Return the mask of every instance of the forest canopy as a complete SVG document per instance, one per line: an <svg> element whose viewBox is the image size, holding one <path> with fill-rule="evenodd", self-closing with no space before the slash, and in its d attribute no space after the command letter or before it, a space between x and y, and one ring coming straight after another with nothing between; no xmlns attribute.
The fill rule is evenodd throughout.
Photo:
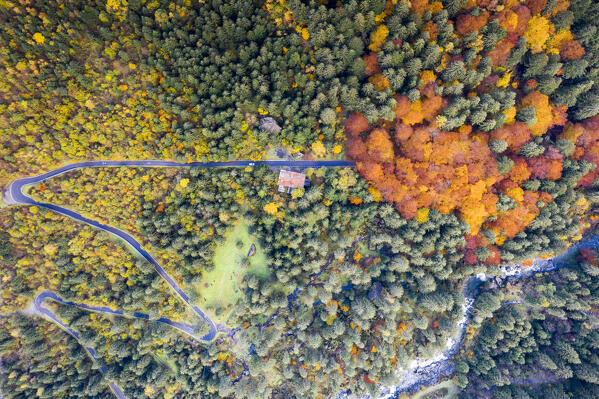
<svg viewBox="0 0 599 399"><path fill-rule="evenodd" d="M398 386L407 395L424 384L407 385L404 376L423 360L447 355L446 376L462 397L503 398L598 397L597 260L595 229L599 196L599 3L587 0L0 0L0 187L6 201L0 203L0 390L2 397L112 397L120 388L126 397L175 398L328 398L340 393L377 396L382 387ZM29 205L10 206L10 183L76 162L102 160L160 160L180 163L245 160L243 166L211 168L189 167L108 167L98 164L37 181L23 190ZM566 266L534 276L527 268L581 243ZM278 186L279 167L258 162L277 159L306 178L303 187ZM90 219L125 233L117 237L86 223ZM509 263L518 270L518 279L501 281ZM350 161L333 167L298 161ZM131 251L132 240L149 255ZM61 206L80 215L72 221ZM36 302L45 291L57 297ZM458 336L459 350L447 351Z"/></svg>

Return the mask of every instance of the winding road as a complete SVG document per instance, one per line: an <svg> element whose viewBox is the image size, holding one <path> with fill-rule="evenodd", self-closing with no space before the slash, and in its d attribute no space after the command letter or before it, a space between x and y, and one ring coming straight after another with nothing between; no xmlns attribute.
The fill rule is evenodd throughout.
<svg viewBox="0 0 599 399"><path fill-rule="evenodd" d="M50 300L64 305L76 307L87 311L118 316L128 318L134 318L165 324L170 326L182 332L191 336L196 339L203 339L194 335L194 326L190 324L173 321L165 317L151 318L148 314L136 312L130 315L123 312L123 311L104 306L95 306L76 302L68 301L60 297L54 292L44 291L36 296L33 303L36 311L50 318L56 322L59 322L53 312L43 306L43 301Z"/></svg>
<svg viewBox="0 0 599 399"><path fill-rule="evenodd" d="M141 244L126 232L85 217L78 213L63 207L52 204L38 202L23 193L23 188L76 169L91 167L190 167L209 168L266 166L296 168L353 167L355 163L347 161L247 161L179 163L169 161L149 160L145 161L93 161L70 164L49 172L37 176L17 179L7 186L4 193L4 201L10 205L34 205L49 209L107 232L123 240L138 254L152 264L157 272L186 304L191 307L199 317L210 326L209 332L198 340L212 341L220 331L232 336L238 329L231 330L215 323L198 307L190 303L190 298L168 274L149 252L142 248ZM481 275L469 279L464 292L466 300L462 308L463 313L456 334L447 340L445 349L430 359L414 359L405 370L400 370L403 384L382 390L380 399L396 397L399 393L413 390L422 385L432 385L453 371L451 360L458 351L472 316L472 304L478 293L477 289L468 289L486 280L487 276ZM102 306L93 306L64 300L53 292L43 292L34 299L35 312L57 324L79 341L79 333L70 328L51 311L43 306L43 301L48 300L90 311L132 318L138 318L166 324L194 337L192 325L172 321L166 318L151 319L148 315L143 313L125 314L121 311ZM576 246L570 248L563 254L555 258L539 261L525 271L518 265L506 266L501 269L503 274L499 286L503 285L511 279L516 280L532 276L537 273L546 273L567 266L566 258L582 247L599 247L599 234L588 239ZM112 382L109 387L119 399L125 399L123 391ZM83 345L93 360L97 360L93 349ZM521 301L503 302L502 306L518 303ZM276 317L277 311L264 325ZM293 301L295 295L290 295L289 302Z"/></svg>
<svg viewBox="0 0 599 399"><path fill-rule="evenodd" d="M202 162L180 163L170 161L148 160L146 161L90 161L66 165L60 168L37 176L18 179L10 183L7 187L4 194L4 201L8 204L15 205L19 204L34 205L49 209L109 233L123 240L139 255L153 265L156 271L187 305L191 307L210 327L209 332L199 339L210 342L225 327L217 325L198 307L190 303L189 297L148 251L146 251L138 241L126 232L85 217L78 213L69 209L49 203L40 203L22 192L25 186L39 183L47 179L78 169L92 167L163 167L208 168L241 167L264 165L276 167L310 168L331 167L354 167L354 162L337 160L329 161L252 161L247 160L224 162Z"/></svg>
<svg viewBox="0 0 599 399"><path fill-rule="evenodd" d="M96 353L94 349L83 344L80 340L80 333L72 329L58 318L53 312L48 309L41 306L41 302L46 298L51 298L52 293L46 293L50 295L40 299L44 294L39 295L34 301L34 305L40 316L43 316L51 320L76 339L85 349L94 362L98 361L95 355ZM120 399L127 399L124 393L114 382L110 382L109 387L116 397ZM107 370L105 366L100 367L100 371L104 374ZM51 299L57 300L57 298L53 298Z"/></svg>
<svg viewBox="0 0 599 399"><path fill-rule="evenodd" d="M160 167L203 168L248 167L263 165L272 167L307 168L336 167L352 167L356 165L352 162L339 160L319 161L282 160L258 161L243 160L219 162L199 162L181 163L170 161L152 160L130 161L108 161L91 161L69 164L49 172L40 175L18 179L10 183L4 191L4 202L10 205L34 205L51 210L109 233L123 240L139 255L153 265L156 271L185 303L209 326L209 332L199 339L206 342L212 341L219 332L229 332L226 327L215 323L197 306L192 304L189 297L148 251L146 251L138 241L126 232L85 217L79 213L63 207L48 203L37 202L22 191L24 187L42 182L48 179L76 169L95 167ZM116 315L150 320L148 315L141 313L126 315L121 311L105 307L99 307L66 301L54 293L50 292L44 292L35 297L34 306L36 313L45 317L57 324L79 341L79 333L70 328L51 311L43 306L44 300L49 299L67 305L73 306L91 311ZM166 318L161 318L152 320L169 325L193 336L193 328L189 325L172 321ZM110 387L118 398L125 398L124 392L111 381ZM93 349L83 345L93 360L97 360Z"/></svg>

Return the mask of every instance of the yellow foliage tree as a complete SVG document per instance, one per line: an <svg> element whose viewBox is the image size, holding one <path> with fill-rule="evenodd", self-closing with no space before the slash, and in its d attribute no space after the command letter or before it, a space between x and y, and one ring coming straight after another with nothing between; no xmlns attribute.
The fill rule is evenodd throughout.
<svg viewBox="0 0 599 399"><path fill-rule="evenodd" d="M106 11L114 15L121 21L125 20L128 8L128 4L127 0L107 0L106 5Z"/></svg>
<svg viewBox="0 0 599 399"><path fill-rule="evenodd" d="M422 224L428 221L430 208L419 208L417 212L417 221Z"/></svg>
<svg viewBox="0 0 599 399"><path fill-rule="evenodd" d="M313 143L311 147L312 148L312 152L318 157L324 157L326 154L326 150L322 142L321 141L317 141Z"/></svg>
<svg viewBox="0 0 599 399"><path fill-rule="evenodd" d="M381 201L383 199L381 193L377 188L370 186L368 189L369 192L372 196L374 201L377 202Z"/></svg>
<svg viewBox="0 0 599 399"><path fill-rule="evenodd" d="M308 29L304 28L301 31L302 37L304 40L308 40L310 36Z"/></svg>
<svg viewBox="0 0 599 399"><path fill-rule="evenodd" d="M33 34L33 39L36 43L41 45L42 44L45 42L45 38L42 33L37 32Z"/></svg>
<svg viewBox="0 0 599 399"><path fill-rule="evenodd" d="M377 52L381 50L381 47L384 43L389 33L388 28L384 25L379 25L375 31L371 33L371 42L368 48L373 51Z"/></svg>
<svg viewBox="0 0 599 399"><path fill-rule="evenodd" d="M303 187L299 187L299 188L294 189L291 194L291 197L294 199L300 198L305 194L305 190Z"/></svg>
<svg viewBox="0 0 599 399"><path fill-rule="evenodd" d="M546 45L545 45L555 31L553 24L547 19L541 16L535 15L529 19L526 30L523 35L527 40L527 46L531 49L532 53L539 53L545 49Z"/></svg>
<svg viewBox="0 0 599 399"><path fill-rule="evenodd" d="M570 41L574 39L574 37L572 33L569 29L562 29L556 34L552 37L548 44L548 47L555 50L559 50L565 43Z"/></svg>
<svg viewBox="0 0 599 399"><path fill-rule="evenodd" d="M279 205L277 203L271 202L267 204L263 208L266 213L267 213L274 216L277 213Z"/></svg>
<svg viewBox="0 0 599 399"><path fill-rule="evenodd" d="M497 85L497 87L506 87L508 86L511 79L512 73L511 71L510 71L506 73L498 80Z"/></svg>
<svg viewBox="0 0 599 399"><path fill-rule="evenodd" d="M187 186L189 182L189 179L185 178L180 180L178 185L176 186L176 190L179 191L180 191L184 190Z"/></svg>

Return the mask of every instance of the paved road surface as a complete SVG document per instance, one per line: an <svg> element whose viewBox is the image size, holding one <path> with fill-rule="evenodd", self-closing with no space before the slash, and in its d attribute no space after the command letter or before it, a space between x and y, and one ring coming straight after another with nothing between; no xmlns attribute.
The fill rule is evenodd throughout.
<svg viewBox="0 0 599 399"><path fill-rule="evenodd" d="M114 315L129 318L136 318L168 325L186 334L190 335L196 339L198 339L193 332L194 326L190 324L174 321L164 317L155 318L151 318L148 314L137 312L130 315L123 312L122 310L114 309L104 306L95 306L76 302L68 301L60 297L54 292L44 291L35 297L34 302L35 309L46 316L48 311L53 314L49 309L43 307L43 302L46 300L51 300L64 305L73 306L85 310L93 312Z"/></svg>
<svg viewBox="0 0 599 399"><path fill-rule="evenodd" d="M36 310L39 314L48 318L61 327L78 341L86 350L94 362L97 362L96 354L95 350L82 344L80 340L80 333L72 329L58 318L53 312L41 305L42 301L46 298L52 298L53 293L47 293L46 297L42 294L36 297L34 305L35 305ZM110 382L109 386L117 398L122 399L127 399L123 392L114 382ZM99 370L104 374L106 371L106 367L102 366Z"/></svg>
<svg viewBox="0 0 599 399"><path fill-rule="evenodd" d="M152 160L130 161L109 161L91 161L75 163L66 165L46 173L36 176L23 178L13 181L8 187L5 197L8 203L19 204L31 204L37 202L29 197L21 193L21 188L27 185L35 184L41 182L46 179L65 173L72 170L91 167L176 167L189 168L193 167L204 168L242 167L264 165L275 167L304 168L337 167L355 167L355 162L339 160L319 161L299 161L288 160L256 161L245 160L218 162L201 162L181 163L170 161Z"/></svg>

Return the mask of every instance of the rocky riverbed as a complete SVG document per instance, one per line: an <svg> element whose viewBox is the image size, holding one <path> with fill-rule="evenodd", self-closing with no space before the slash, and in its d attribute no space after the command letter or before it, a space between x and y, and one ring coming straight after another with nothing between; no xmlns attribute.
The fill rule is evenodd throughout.
<svg viewBox="0 0 599 399"><path fill-rule="evenodd" d="M463 315L457 325L458 329L455 335L447 339L445 349L437 353L430 358L418 358L411 361L406 368L397 370L397 375L401 383L392 387L381 387L378 399L392 399L405 392L412 393L420 390L422 386L430 386L439 383L442 379L450 377L454 371L454 367L451 361L453 357L459 350L464 336L472 316L472 305L479 292L478 287L483 283L487 281L497 288L514 283L521 279L533 276L538 273L547 273L568 266L568 260L578 249L586 247L599 247L599 235L593 235L577 245L572 247L557 257L544 259L540 258L534 259L530 266L524 266L520 264L510 264L499 267L499 275L489 276L482 273L470 278L467 282L464 289L465 302L462 306ZM357 396L343 392L337 395L336 399L357 399ZM503 302L502 306L520 302L518 301ZM363 395L359 399L369 399L370 395Z"/></svg>

